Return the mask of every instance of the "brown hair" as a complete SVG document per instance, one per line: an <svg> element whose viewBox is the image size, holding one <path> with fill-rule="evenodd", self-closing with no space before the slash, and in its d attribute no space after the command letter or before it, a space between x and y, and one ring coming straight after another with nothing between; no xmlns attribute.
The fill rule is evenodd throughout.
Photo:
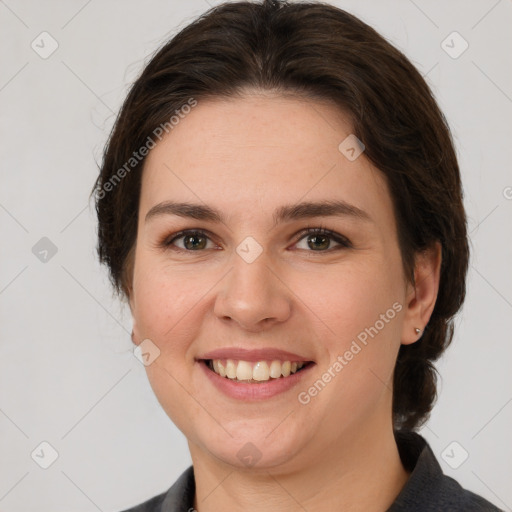
<svg viewBox="0 0 512 512"><path fill-rule="evenodd" d="M393 202L404 269L408 278L414 283L414 256L437 241L443 246L439 294L430 320L419 342L400 347L394 373L393 394L393 417L395 428L414 429L427 419L436 398L436 373L433 363L451 342L453 335L453 317L463 303L469 255L465 212L458 164L449 127L424 79L407 58L373 29L351 14L326 3L292 3L276 0L226 3L211 9L182 30L157 51L133 85L117 118L104 152L100 173L93 190L98 218L98 256L108 266L110 278L116 292L127 298L130 292L143 159L136 151L148 144L159 125L170 129L170 120L188 103L210 97L233 97L248 88L298 94L308 97L333 101L349 116L355 134L365 145L365 155L386 177Z"/></svg>

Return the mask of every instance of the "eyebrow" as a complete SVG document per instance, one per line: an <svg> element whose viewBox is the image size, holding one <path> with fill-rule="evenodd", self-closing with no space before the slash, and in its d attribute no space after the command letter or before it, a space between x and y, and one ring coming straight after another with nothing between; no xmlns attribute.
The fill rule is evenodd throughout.
<svg viewBox="0 0 512 512"><path fill-rule="evenodd" d="M361 209L342 200L327 200L318 202L304 202L297 204L282 206L276 209L273 215L274 226L276 226L281 222L318 217L331 217L335 216L352 218L368 222L373 222L368 213ZM150 219L164 215L172 215L199 220L225 224L225 218L220 211L207 205L195 204L184 202L165 201L153 206L147 213L145 217L147 223Z"/></svg>

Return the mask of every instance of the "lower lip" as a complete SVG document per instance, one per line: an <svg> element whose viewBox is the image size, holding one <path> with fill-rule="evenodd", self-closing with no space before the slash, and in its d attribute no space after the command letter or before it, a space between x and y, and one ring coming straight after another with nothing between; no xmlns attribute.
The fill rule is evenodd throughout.
<svg viewBox="0 0 512 512"><path fill-rule="evenodd" d="M310 363L300 371L287 377L283 377L260 383L250 383L234 381L226 377L222 377L207 367L206 361L202 360L197 361L209 380L222 392L229 397L246 401L267 399L289 390L298 384L314 365Z"/></svg>

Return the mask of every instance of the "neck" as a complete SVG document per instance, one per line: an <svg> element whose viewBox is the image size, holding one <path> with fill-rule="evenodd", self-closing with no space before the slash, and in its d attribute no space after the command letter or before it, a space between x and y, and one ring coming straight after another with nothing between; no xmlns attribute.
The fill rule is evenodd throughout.
<svg viewBox="0 0 512 512"><path fill-rule="evenodd" d="M253 512L263 509L269 512L289 512L303 509L309 512L332 510L375 512L385 510L391 505L409 477L401 462L390 422L375 422L369 422L370 428L359 427L352 432L344 432L334 446L330 444L321 450L317 446L308 451L303 461L290 461L286 468L276 467L261 469L240 469L224 463L206 454L196 446L190 445L196 485L194 508L199 512L210 512L222 510Z"/></svg>

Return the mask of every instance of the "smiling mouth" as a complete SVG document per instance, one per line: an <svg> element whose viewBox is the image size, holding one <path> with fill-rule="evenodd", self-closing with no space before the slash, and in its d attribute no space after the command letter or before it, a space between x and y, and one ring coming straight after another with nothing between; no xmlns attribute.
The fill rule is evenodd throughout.
<svg viewBox="0 0 512 512"><path fill-rule="evenodd" d="M251 362L242 360L226 359L206 359L201 361L213 372L222 377L235 381L249 383L262 383L274 380L283 379L303 370L314 363L311 361L293 362L276 360Z"/></svg>

